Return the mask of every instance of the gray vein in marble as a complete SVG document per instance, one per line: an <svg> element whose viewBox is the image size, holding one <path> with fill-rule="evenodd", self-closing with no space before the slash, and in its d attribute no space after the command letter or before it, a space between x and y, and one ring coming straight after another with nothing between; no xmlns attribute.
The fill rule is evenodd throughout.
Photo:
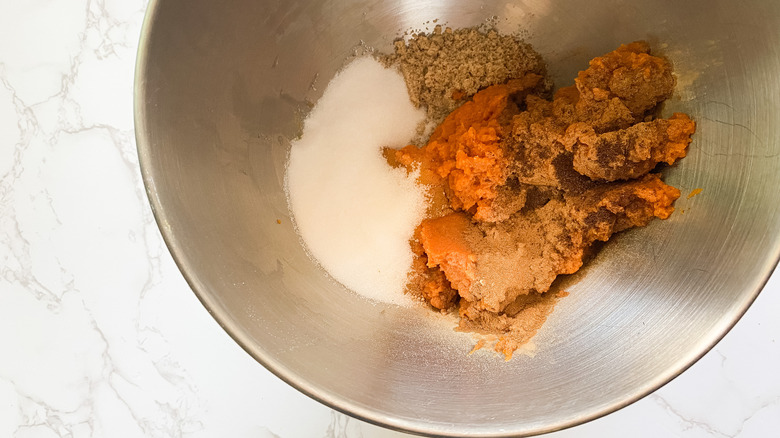
<svg viewBox="0 0 780 438"><path fill-rule="evenodd" d="M27 415L22 411L23 420L12 436L16 436L25 429L37 427L44 427L50 429L56 434L62 438L72 436L71 431L72 426L69 421L63 419L63 417L78 416L85 406L83 404L71 411L58 409L50 405L43 400L37 398L30 395L19 389L15 383L9 380L15 391L18 397L37 408L33 411L33 415ZM85 421L92 427L92 423L89 419ZM63 431L67 433L64 436Z"/></svg>
<svg viewBox="0 0 780 438"><path fill-rule="evenodd" d="M331 416L331 420L325 433L325 438L362 438L363 436L360 426L354 419L338 412L332 410L330 414Z"/></svg>
<svg viewBox="0 0 780 438"><path fill-rule="evenodd" d="M2 269L2 276L9 282L16 283L52 311L58 311L64 293L84 294L75 288L75 278L64 267L59 257L55 257L63 281L56 291L39 280L31 269L30 243L17 220L8 199L14 193L17 181L24 171L35 171L23 165L25 151L37 141L38 147L56 148L61 135L73 135L96 131L106 132L132 180L137 202L143 218L140 228L130 229L130 233L140 234L146 256L146 277L137 298L132 320L137 341L153 332L161 342L167 342L162 334L143 325L138 315L141 300L161 281L161 257L165 253L148 207L139 172L132 130L124 130L108 124L86 122L78 97L73 95L73 88L88 54L93 53L98 61L120 56L116 50L123 48L134 52L136 34L127 31L138 23L124 23L111 17L104 1L88 1L83 5L87 18L85 27L79 34L79 48L71 58L70 68L61 75L60 90L43 101L30 105L23 102L6 76L4 64L0 64L0 83L11 95L16 112L19 140L14 146L14 161L11 169L6 175L0 175L0 207L7 222L2 242L9 250L9 257ZM74 436L73 431L63 425L75 426L84 423L89 426L90 436L96 430L92 417L94 413L94 395L102 384L106 384L146 436L182 436L181 426L191 421L186 410L163 400L152 400L165 419L161 422L159 416L145 418L138 414L117 383L119 379L143 392L142 387L130 376L125 374L111 353L116 336L107 334L86 302L82 299L82 304L90 319L90 324L104 345L102 355L103 367L99 376L85 376L89 395L75 412L58 411L44 401L27 396L9 379L18 397L39 408L34 409L44 414L31 416L21 413L26 417L17 432L21 434L21 428L46 427L59 436ZM151 359L150 363L159 376L173 387L191 394L196 390L178 363ZM52 197L45 188L37 187L31 195L39 197L47 204L48 214L61 229L62 223L52 205ZM54 110L58 116L54 125L41 126L36 113ZM138 11L140 17L147 5L144 1ZM132 90L132 84L125 84L129 94ZM138 351L147 352L136 341ZM95 33L99 36L98 41L92 41ZM62 417L73 417L63 422ZM83 422L74 417L88 419Z"/></svg>
<svg viewBox="0 0 780 438"><path fill-rule="evenodd" d="M649 398L679 419L685 425L683 430L688 430L693 428L697 428L705 431L712 436L725 437L723 438L733 437L733 435L729 435L712 427L711 425L705 422L697 421L688 418L674 408L675 407L662 396L656 393L648 397Z"/></svg>

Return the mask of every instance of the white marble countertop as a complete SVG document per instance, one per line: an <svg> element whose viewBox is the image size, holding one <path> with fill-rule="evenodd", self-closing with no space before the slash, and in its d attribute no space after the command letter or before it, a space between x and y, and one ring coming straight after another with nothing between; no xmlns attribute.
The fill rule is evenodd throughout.
<svg viewBox="0 0 780 438"><path fill-rule="evenodd" d="M171 259L155 224L142 185L134 142L132 104L133 67L146 0L73 0L56 2L0 0L0 437L382 437L404 436L339 414L297 392L255 362L228 337L197 301ZM780 317L780 274L776 274L742 320L710 353L675 380L641 401L599 420L548 436L555 437L780 437Z"/></svg>

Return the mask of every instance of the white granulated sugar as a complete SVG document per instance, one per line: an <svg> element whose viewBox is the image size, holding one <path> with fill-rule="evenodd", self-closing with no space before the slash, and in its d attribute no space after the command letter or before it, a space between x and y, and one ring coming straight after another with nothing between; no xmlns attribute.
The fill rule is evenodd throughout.
<svg viewBox="0 0 780 438"><path fill-rule="evenodd" d="M348 288L369 299L408 306L413 301L403 292L413 259L409 243L415 228L423 218L426 202L424 191L405 170L391 168L381 154L382 147L404 147L415 134L416 127L425 117L424 111L414 108L409 99L405 83L400 73L385 68L373 58L360 58L352 62L333 79L305 121L302 138L293 142L287 169L287 186L290 204L297 228L310 253L332 277Z"/></svg>

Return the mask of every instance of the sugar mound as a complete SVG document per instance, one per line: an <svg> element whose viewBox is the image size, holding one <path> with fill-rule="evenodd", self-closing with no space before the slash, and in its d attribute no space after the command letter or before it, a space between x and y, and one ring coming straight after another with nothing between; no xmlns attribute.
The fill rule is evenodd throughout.
<svg viewBox="0 0 780 438"><path fill-rule="evenodd" d="M423 216L426 204L424 191L416 184L415 175L408 175L405 170L391 168L380 153L383 147L399 148L406 145L415 134L416 126L425 119L425 113L410 102L403 77L396 71L385 68L373 58L359 58L351 63L332 79L324 93L305 121L302 138L293 142L286 174L289 202L298 231L309 252L332 277L348 288L369 299L408 306L412 301L403 291L414 257L408 243Z"/></svg>

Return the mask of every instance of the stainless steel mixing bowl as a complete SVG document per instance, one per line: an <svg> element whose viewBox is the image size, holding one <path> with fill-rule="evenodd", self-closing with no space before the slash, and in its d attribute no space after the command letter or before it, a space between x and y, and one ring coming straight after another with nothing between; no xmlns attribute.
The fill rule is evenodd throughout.
<svg viewBox="0 0 780 438"><path fill-rule="evenodd" d="M325 404L365 420L401 430L437 435L486 436L541 433L574 425L619 409L654 390L690 366L727 332L752 302L777 263L780 246L780 1L525 1L461 0L367 1L157 0L150 4L137 63L136 128L142 170L151 204L170 250L196 294L220 324L253 357L291 385ZM555 83L566 86L589 59L635 39L646 39L676 64L679 94L665 105L664 112L685 111L697 121L698 129L688 157L665 171L667 181L684 192L671 219L620 235L603 249L588 269L568 282L569 292L535 340L535 356L519 355L507 363L489 352L467 355L474 340L425 310L369 303L332 281L304 252L292 225L283 189L285 162L291 139L300 134L301 120L335 72L364 45L389 52L392 40L405 30L431 28L430 19L456 27L479 24L492 16L502 31L523 31L549 63ZM702 193L688 200L685 195L698 187Z"/></svg>

